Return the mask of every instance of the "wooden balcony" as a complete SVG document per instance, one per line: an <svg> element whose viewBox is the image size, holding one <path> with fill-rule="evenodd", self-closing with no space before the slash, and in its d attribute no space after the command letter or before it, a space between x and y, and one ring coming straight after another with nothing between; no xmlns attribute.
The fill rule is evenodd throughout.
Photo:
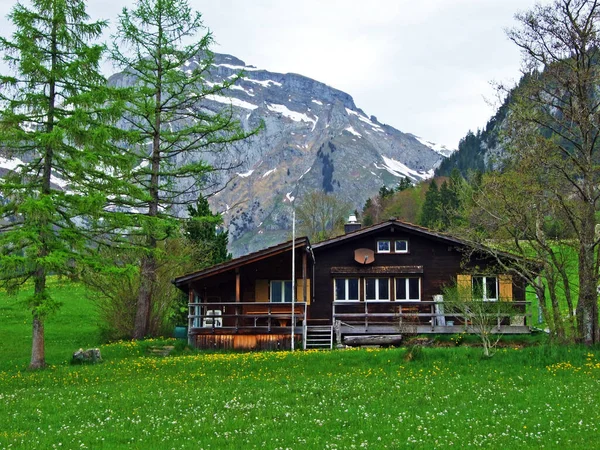
<svg viewBox="0 0 600 450"><path fill-rule="evenodd" d="M361 334L438 334L472 332L478 331L468 316L453 313L449 314L444 311L443 302L425 301L337 301L333 303L333 319L339 339L341 335ZM508 313L491 314L487 315L496 323L492 332L506 334L518 334L531 332L529 325L531 319L530 302L523 301L519 302L515 301L510 303L513 311Z"/></svg>
<svg viewBox="0 0 600 450"><path fill-rule="evenodd" d="M188 326L189 334L229 334L233 333L246 334L276 333L291 334L291 333L302 334L306 319L306 302L296 302L292 311L292 303L248 302L211 302L209 303L189 303Z"/></svg>

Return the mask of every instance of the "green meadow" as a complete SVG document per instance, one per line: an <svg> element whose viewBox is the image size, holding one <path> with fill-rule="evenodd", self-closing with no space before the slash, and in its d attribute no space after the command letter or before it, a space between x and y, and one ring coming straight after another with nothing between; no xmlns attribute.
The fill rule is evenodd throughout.
<svg viewBox="0 0 600 450"><path fill-rule="evenodd" d="M110 343L101 346L95 311L82 286L55 284L54 295L64 303L63 308L46 322L47 370L35 372L26 371L30 348L30 316L15 297L0 297L0 448L55 448L210 449L345 449L452 448L475 447L502 448L593 448L600 440L600 352L594 348L536 345L524 347L509 340L492 359L481 359L481 348L465 346L463 339L445 341L450 346L412 351L413 360L407 360L408 348L295 352L235 353L196 352L173 340ZM100 346L104 362L96 365L70 365L71 354L79 347ZM148 348L164 344L176 345L175 351L168 357L150 356Z"/></svg>

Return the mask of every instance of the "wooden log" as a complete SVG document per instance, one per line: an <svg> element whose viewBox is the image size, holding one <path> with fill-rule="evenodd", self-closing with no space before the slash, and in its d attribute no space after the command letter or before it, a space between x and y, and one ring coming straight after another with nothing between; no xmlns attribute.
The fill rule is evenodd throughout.
<svg viewBox="0 0 600 450"><path fill-rule="evenodd" d="M343 340L343 344L350 346L377 345L386 346L392 346L399 345L402 340L402 335L395 334L397 335L375 335L353 336L345 336Z"/></svg>

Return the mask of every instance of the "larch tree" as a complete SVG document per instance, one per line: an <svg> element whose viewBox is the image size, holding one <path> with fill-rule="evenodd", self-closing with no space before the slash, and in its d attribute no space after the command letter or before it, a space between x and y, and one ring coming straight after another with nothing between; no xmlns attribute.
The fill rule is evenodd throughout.
<svg viewBox="0 0 600 450"><path fill-rule="evenodd" d="M89 251L98 237L93 234L94 224L106 219L105 204L108 190L121 185L111 174L128 171L128 158L113 151L107 143L116 137L116 129L106 124L115 123L119 113L119 102L111 98L104 78L98 70L104 47L97 44L106 22L90 22L82 0L33 0L29 8L17 2L9 16L16 28L11 38L0 38L0 49L13 74L0 76L0 138L6 155L15 165L0 183L2 202L0 206L0 283L8 292L15 292L29 280L33 282L34 291L27 304L32 313L33 340L30 368L45 367L44 319L60 306L50 295L47 284L48 275L74 276L83 265L99 265L96 253Z"/></svg>
<svg viewBox="0 0 600 450"><path fill-rule="evenodd" d="M130 174L131 183L144 189L145 195L114 198L117 208L131 211L133 229L130 236L138 235L143 253L140 259L141 286L138 297L133 338L139 339L146 336L156 274L156 259L157 243L174 234L179 227L176 208L181 208L198 198L207 183L208 176L216 170L225 170L231 167L231 161L224 157L218 160L223 163L217 167L206 162L207 153L219 153L231 144L257 133L260 128L244 131L233 115L232 106L217 111L205 107L203 102L220 94L237 81L235 77L217 85L206 80L213 61L209 48L213 40L210 33L205 33L200 14L191 10L186 0L138 0L132 10L124 8L119 18L112 57L129 81L129 100L123 124L129 135L126 151L131 152L139 159L139 165ZM184 45L183 40L190 40L192 44Z"/></svg>
<svg viewBox="0 0 600 450"><path fill-rule="evenodd" d="M579 338L587 344L600 342L600 330L598 325L599 239L596 229L596 213L600 196L600 63L600 3L590 0L555 0L548 5L537 5L531 11L516 15L520 26L508 31L509 38L522 50L526 80L515 92L506 125L508 140L514 142L511 157L536 160L537 167L553 180L552 186L561 186L561 189L547 189L572 231L576 244L579 263L579 285L577 311Z"/></svg>

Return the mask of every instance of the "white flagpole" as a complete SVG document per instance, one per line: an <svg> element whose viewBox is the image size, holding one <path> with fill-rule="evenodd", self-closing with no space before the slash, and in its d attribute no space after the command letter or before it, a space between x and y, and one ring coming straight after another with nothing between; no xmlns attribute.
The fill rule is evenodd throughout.
<svg viewBox="0 0 600 450"><path fill-rule="evenodd" d="M292 294L291 303L292 307L291 320L292 329L291 346L291 351L295 351L295 342L294 344L295 336L295 277L295 216L295 207L293 213L292 236Z"/></svg>

